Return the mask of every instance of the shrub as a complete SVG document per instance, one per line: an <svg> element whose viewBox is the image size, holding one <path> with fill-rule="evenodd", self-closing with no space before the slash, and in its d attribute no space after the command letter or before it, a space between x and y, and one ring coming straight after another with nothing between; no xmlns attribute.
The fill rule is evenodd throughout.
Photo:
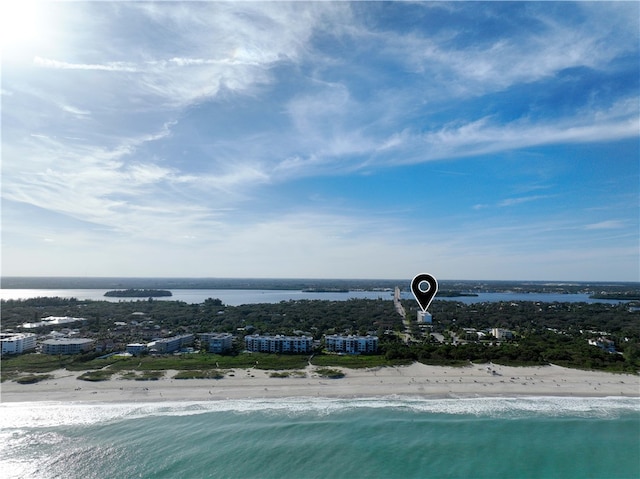
<svg viewBox="0 0 640 479"><path fill-rule="evenodd" d="M189 370L187 371L180 371L173 376L173 379L219 379L223 378L225 374L221 371L217 370Z"/></svg>
<svg viewBox="0 0 640 479"><path fill-rule="evenodd" d="M109 380L113 374L113 371L101 370L97 370L95 371L88 371L77 377L77 379L87 381L93 381L91 382Z"/></svg>
<svg viewBox="0 0 640 479"><path fill-rule="evenodd" d="M336 369L326 368L321 368L314 371L318 374L323 377L333 379L337 379L345 377L345 373L341 371Z"/></svg>
<svg viewBox="0 0 640 479"><path fill-rule="evenodd" d="M46 374L32 374L30 375L22 376L15 379L15 383L16 382L20 384L33 384L38 382L44 380L52 378L52 375Z"/></svg>
<svg viewBox="0 0 640 479"><path fill-rule="evenodd" d="M138 381L153 380L157 380L164 376L164 371L143 371L142 374L134 378L134 379Z"/></svg>

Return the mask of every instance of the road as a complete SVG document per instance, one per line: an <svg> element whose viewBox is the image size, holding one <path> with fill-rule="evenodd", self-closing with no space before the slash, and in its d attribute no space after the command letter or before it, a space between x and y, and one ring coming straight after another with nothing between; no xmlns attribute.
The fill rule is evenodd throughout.
<svg viewBox="0 0 640 479"><path fill-rule="evenodd" d="M411 334L410 323L406 316L406 312L400 301L400 289L396 286L394 293L394 304L395 308L398 313L402 318L404 329L404 333L402 334L403 340L407 344L414 340Z"/></svg>

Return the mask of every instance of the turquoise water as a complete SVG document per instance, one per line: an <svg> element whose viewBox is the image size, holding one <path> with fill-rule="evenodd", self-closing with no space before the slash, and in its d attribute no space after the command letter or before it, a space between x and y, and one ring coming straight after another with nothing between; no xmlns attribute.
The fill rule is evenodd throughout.
<svg viewBox="0 0 640 479"><path fill-rule="evenodd" d="M228 401L196 403L122 404L111 405L13 404L1 405L0 471L3 478L281 478L640 478L640 403L636 398L561 398L479 399L308 399Z"/></svg>

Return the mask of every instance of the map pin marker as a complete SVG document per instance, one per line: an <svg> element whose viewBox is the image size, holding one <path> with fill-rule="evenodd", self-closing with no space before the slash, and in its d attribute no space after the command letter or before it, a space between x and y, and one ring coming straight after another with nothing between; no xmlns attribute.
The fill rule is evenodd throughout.
<svg viewBox="0 0 640 479"><path fill-rule="evenodd" d="M438 284L436 278L429 274L423 273L415 276L411 283L412 292L416 300L420 306L423 312L426 312L428 307L438 291Z"/></svg>

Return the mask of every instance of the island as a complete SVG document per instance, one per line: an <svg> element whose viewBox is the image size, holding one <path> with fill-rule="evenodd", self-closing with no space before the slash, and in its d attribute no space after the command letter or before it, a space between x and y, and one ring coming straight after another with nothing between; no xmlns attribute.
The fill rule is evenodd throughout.
<svg viewBox="0 0 640 479"><path fill-rule="evenodd" d="M306 288L302 290L302 292L307 293L350 293L349 289L341 288Z"/></svg>
<svg viewBox="0 0 640 479"><path fill-rule="evenodd" d="M139 297L168 297L172 296L172 292L167 290L145 289L127 289L125 290L114 290L108 291L103 295L106 297L120 297L124 298Z"/></svg>
<svg viewBox="0 0 640 479"><path fill-rule="evenodd" d="M446 297L450 298L455 297L476 297L479 295L475 293L471 293L456 291L438 291L436 295L436 297Z"/></svg>
<svg viewBox="0 0 640 479"><path fill-rule="evenodd" d="M591 294L589 297L591 299L619 300L629 301L633 301L640 300L640 292L636 291L617 291L615 292L603 292Z"/></svg>

